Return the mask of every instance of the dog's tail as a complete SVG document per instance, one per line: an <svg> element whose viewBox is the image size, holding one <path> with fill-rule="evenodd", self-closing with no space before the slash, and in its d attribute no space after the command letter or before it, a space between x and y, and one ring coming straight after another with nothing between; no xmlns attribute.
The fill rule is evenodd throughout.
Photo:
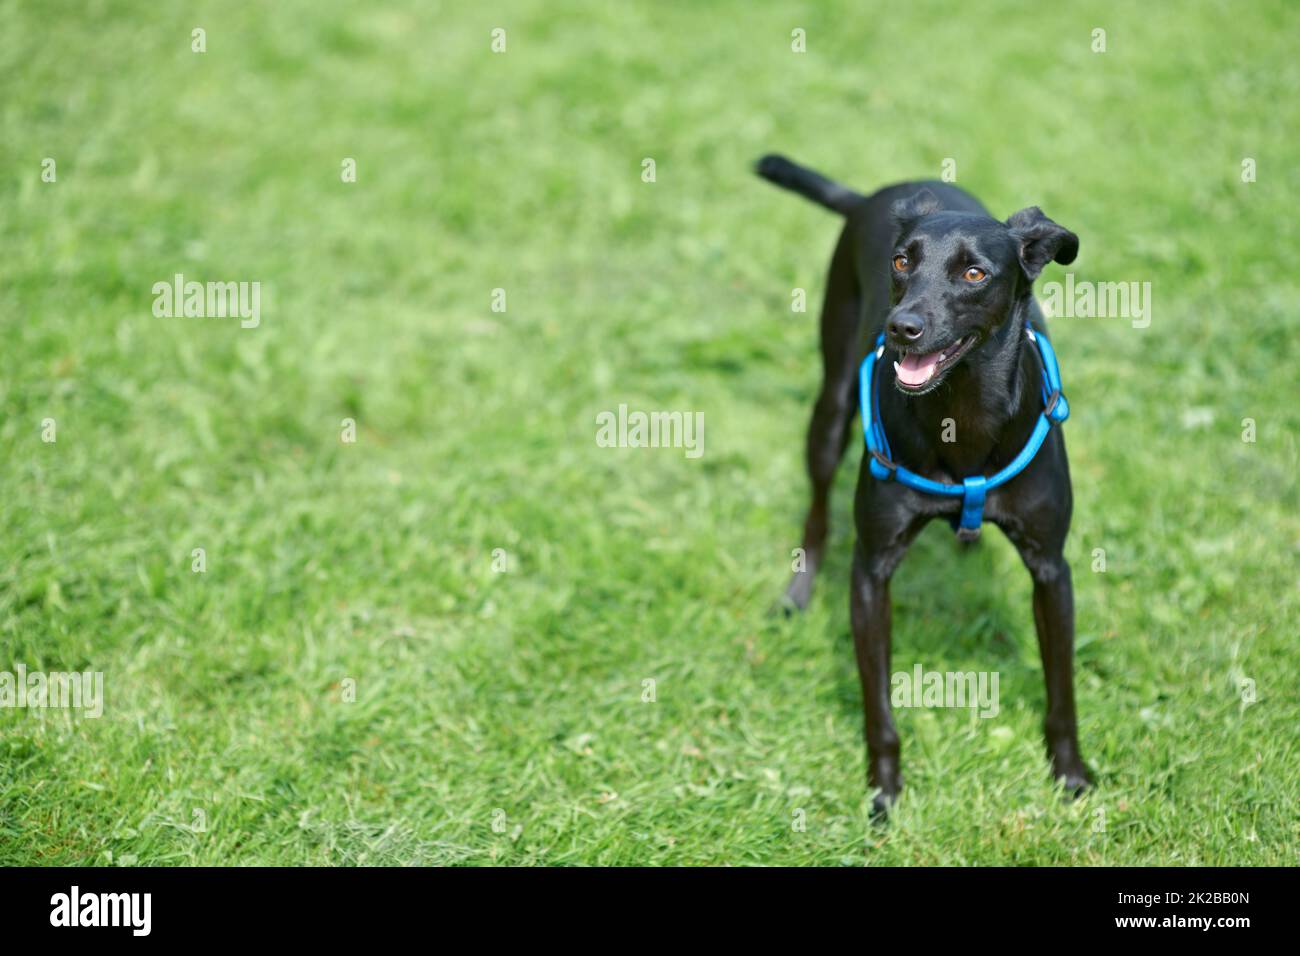
<svg viewBox="0 0 1300 956"><path fill-rule="evenodd" d="M755 165L755 171L761 177L777 185L795 192L835 212L845 215L866 198L862 195L825 177L810 169L801 166L780 155L770 154L761 158Z"/></svg>

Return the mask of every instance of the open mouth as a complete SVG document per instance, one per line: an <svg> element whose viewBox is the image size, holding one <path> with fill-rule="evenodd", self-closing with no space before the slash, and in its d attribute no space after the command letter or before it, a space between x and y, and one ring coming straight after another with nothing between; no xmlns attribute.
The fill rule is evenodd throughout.
<svg viewBox="0 0 1300 956"><path fill-rule="evenodd" d="M903 391L921 393L929 390L938 384L944 374L964 356L976 342L976 335L973 333L940 349L927 353L908 352L902 356L902 360L894 362L898 385Z"/></svg>

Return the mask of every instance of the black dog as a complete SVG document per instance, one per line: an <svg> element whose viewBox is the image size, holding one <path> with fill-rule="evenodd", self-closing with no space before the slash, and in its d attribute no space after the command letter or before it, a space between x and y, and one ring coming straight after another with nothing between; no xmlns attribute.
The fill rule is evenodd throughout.
<svg viewBox="0 0 1300 956"><path fill-rule="evenodd" d="M851 623L863 695L870 784L879 789L872 808L883 814L901 791L899 744L890 703L890 577L915 536L934 517L956 521L964 499L930 494L872 474L870 462L879 457L878 469L900 466L934 481L960 485L968 476L990 476L1012 463L1030 439L1044 410L1044 366L1026 325L1045 338L1043 316L1031 293L1032 282L1050 260L1070 264L1078 251L1078 238L1031 206L1000 223L975 199L955 186L937 182L899 184L865 197L778 156L767 156L756 165L759 175L843 215L847 221L832 258L821 322L824 377L806 440L812 497L803 539L805 569L796 573L785 594L789 605L806 607L828 533L828 493L835 469L855 431L860 366L884 329L884 351L874 368L879 381L874 417L883 424L893 459L864 453L855 502L856 543L852 570ZM1033 579L1033 612L1046 679L1046 743L1055 777L1073 794L1090 785L1079 751L1072 677L1074 620L1071 572L1062 552L1071 517L1072 491L1061 429L1053 427L1028 465L1008 482L987 492L982 518L998 525L1017 548Z"/></svg>

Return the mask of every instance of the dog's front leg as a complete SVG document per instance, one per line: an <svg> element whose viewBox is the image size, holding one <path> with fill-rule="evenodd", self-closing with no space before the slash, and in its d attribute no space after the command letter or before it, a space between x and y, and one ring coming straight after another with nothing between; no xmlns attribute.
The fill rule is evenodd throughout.
<svg viewBox="0 0 1300 956"><path fill-rule="evenodd" d="M890 698L891 614L889 584L893 561L883 567L881 562L864 556L860 541L854 552L850 608L855 650L863 694L869 783L879 791L873 799L872 813L882 817L897 798L903 785L899 760L900 744L892 714Z"/></svg>
<svg viewBox="0 0 1300 956"><path fill-rule="evenodd" d="M1022 546L1022 555L1033 579L1033 610L1046 687L1045 733L1048 753L1056 779L1072 794L1080 793L1091 784L1081 757L1077 737L1077 722L1073 686L1074 608L1071 570L1063 555L1038 556Z"/></svg>

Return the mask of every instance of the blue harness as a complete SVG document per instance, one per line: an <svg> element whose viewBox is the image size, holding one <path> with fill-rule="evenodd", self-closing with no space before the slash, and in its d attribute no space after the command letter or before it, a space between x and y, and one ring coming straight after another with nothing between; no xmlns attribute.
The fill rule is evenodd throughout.
<svg viewBox="0 0 1300 956"><path fill-rule="evenodd" d="M874 477L882 481L897 480L900 484L920 492L962 499L960 518L953 526L960 539L971 540L978 537L987 492L1011 480L1028 466L1043 444L1052 425L1064 422L1069 416L1069 406L1061 390L1059 368L1054 351L1045 336L1037 335L1026 321L1025 330L1030 340L1036 345L1042 368L1042 395L1044 407L1026 444L1009 464L990 477L971 476L958 483L937 482L917 474L892 460L892 454L878 410L879 380L874 371L884 352L885 334L881 332L875 350L864 359L860 369L860 392L861 414L867 449L870 455L869 470Z"/></svg>

